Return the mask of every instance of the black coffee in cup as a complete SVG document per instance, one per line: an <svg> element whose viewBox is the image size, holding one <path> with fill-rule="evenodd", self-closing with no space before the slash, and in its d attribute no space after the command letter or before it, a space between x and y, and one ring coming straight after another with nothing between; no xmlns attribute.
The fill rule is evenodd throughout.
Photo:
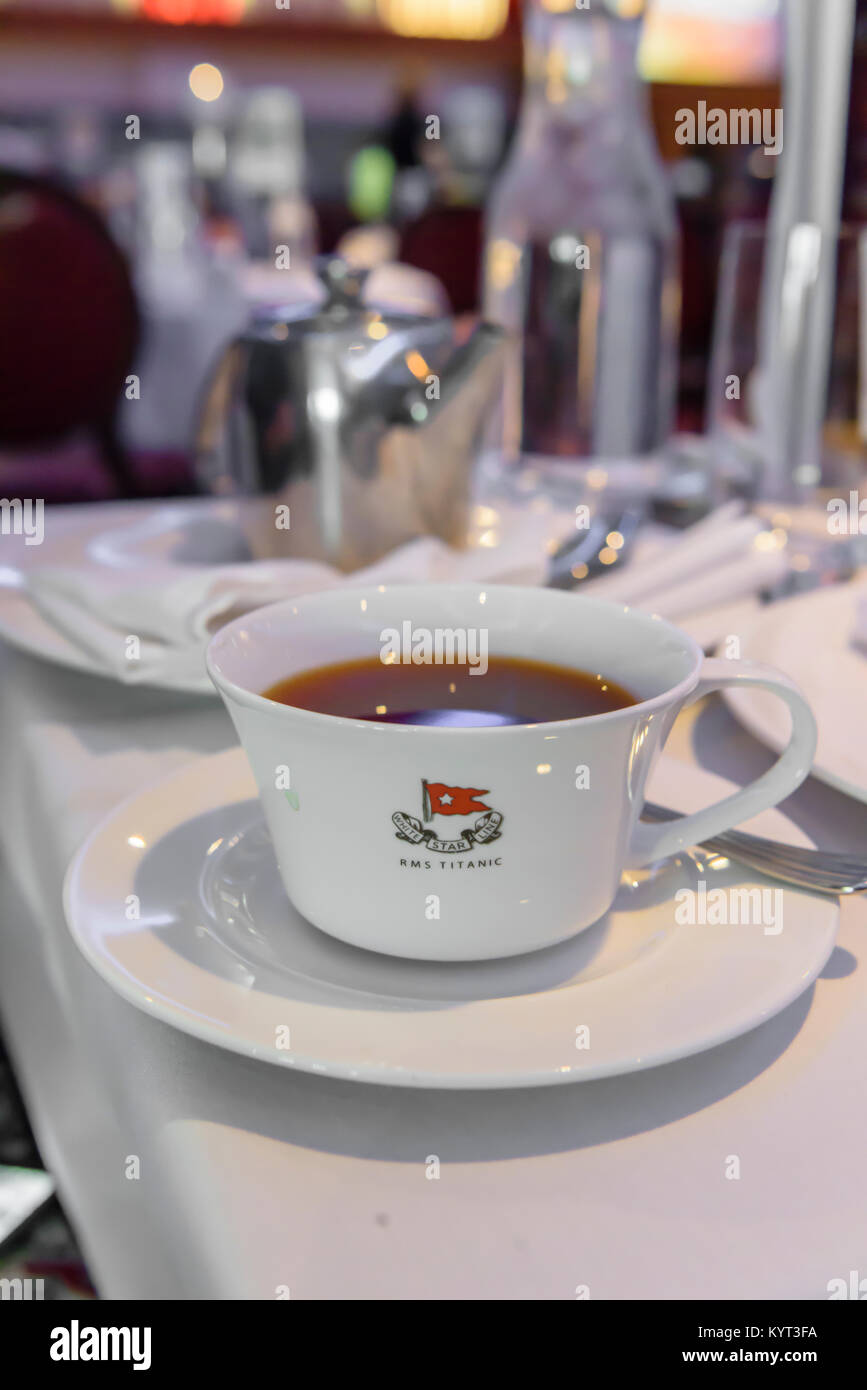
<svg viewBox="0 0 867 1390"><path fill-rule="evenodd" d="M383 662L378 656L315 668L286 678L262 692L267 698L297 708L375 722L462 727L532 724L603 714L636 704L630 692L604 674L512 657L489 656L484 673L467 664Z"/></svg>

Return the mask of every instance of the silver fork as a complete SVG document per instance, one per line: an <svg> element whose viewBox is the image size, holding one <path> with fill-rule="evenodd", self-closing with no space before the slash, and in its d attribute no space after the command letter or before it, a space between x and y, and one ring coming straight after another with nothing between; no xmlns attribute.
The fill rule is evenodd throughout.
<svg viewBox="0 0 867 1390"><path fill-rule="evenodd" d="M769 876L797 886L837 896L867 890L867 861L852 854L800 848L741 831L730 831L702 842L702 847L750 866ZM680 813L650 802L645 802L642 814L645 819L658 822L676 819Z"/></svg>

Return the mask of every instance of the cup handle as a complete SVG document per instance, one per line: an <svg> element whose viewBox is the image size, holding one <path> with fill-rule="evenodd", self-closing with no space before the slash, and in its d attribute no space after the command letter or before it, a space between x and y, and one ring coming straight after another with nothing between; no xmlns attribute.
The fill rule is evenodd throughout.
<svg viewBox="0 0 867 1390"><path fill-rule="evenodd" d="M705 809L658 825L639 821L634 830L627 862L637 868L718 835L782 800L800 785L810 770L817 743L817 729L813 714L797 686L781 672L758 663L709 658L704 664L698 684L684 705L684 709L711 692L727 686L761 686L770 690L786 703L792 714L792 729L788 744L774 765L747 786Z"/></svg>

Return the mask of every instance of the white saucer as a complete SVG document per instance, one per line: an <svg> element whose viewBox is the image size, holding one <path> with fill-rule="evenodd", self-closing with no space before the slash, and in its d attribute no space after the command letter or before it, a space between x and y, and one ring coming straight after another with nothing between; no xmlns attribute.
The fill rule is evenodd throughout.
<svg viewBox="0 0 867 1390"><path fill-rule="evenodd" d="M739 865L712 867L684 856L642 873L622 889L614 912L568 943L510 960L455 965L401 960L356 949L321 933L294 912L285 897L244 755L236 749L200 760L118 808L91 836L68 869L64 896L67 918L77 944L99 973L133 1004L174 1026L214 1044L279 1065L364 1082L446 1088L503 1088L586 1080L645 1068L712 1047L760 1024L799 996L819 974L833 947L838 917L837 902L792 890L782 891L783 931L767 935L762 926L677 926L673 892L703 879L712 887L773 885ZM686 811L731 789L721 779L664 758L652 794ZM804 843L804 837L777 811L756 819L764 831ZM590 1048L576 1048L577 1029L589 1027ZM137 898L140 919L126 919Z"/></svg>
<svg viewBox="0 0 867 1390"><path fill-rule="evenodd" d="M42 545L28 546L20 536L3 537L0 553L0 637L18 649L64 667L110 678L89 653L65 636L31 603L23 583L27 570L41 565L121 569L150 562L177 563L178 567L200 563L236 562L249 554L231 505L219 499L202 498L170 502L122 502L52 508L46 517L46 532ZM204 670L199 678L166 677L157 687L215 698L214 686Z"/></svg>
<svg viewBox="0 0 867 1390"><path fill-rule="evenodd" d="M769 663L783 670L800 686L813 710L818 724L818 749L811 773L836 789L867 803L867 737L864 730L867 707L867 654L858 651L851 643L858 601L867 602L867 583L861 581L846 585L835 585L758 609L737 629L743 658ZM789 736L788 714L780 701L760 689L743 687L724 690L724 698L739 721L775 751L781 751Z"/></svg>

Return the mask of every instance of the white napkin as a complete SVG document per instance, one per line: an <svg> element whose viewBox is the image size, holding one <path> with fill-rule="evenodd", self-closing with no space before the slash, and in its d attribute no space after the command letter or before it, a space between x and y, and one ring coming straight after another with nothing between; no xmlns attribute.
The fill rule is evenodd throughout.
<svg viewBox="0 0 867 1390"><path fill-rule="evenodd" d="M127 684L154 684L183 689L211 690L204 668L204 649L214 630L234 616L280 599L344 585L414 582L477 581L536 585L545 582L549 555L575 521L545 497L534 497L517 507L501 501L477 508L474 546L459 552L430 537L411 542L365 570L346 575L318 562L294 560L192 566L143 556L141 562L119 565L85 562L73 565L34 564L22 572L27 594L44 617L91 659L95 668ZM643 608L691 628L693 615L720 612L777 581L786 571L786 555L760 520L744 514L742 503L726 505L684 533L647 525L641 532L624 567L577 585L577 592Z"/></svg>
<svg viewBox="0 0 867 1390"><path fill-rule="evenodd" d="M550 513L533 511L507 519L498 511L494 525L482 530L476 547L457 552L435 538L421 538L397 549L371 567L346 575L322 563L303 560L276 560L227 565L187 565L153 562L117 568L108 565L34 566L24 575L26 591L34 605L67 639L83 650L100 670L127 684L156 684L182 688L211 689L204 667L204 649L214 630L234 616L283 598L348 585L353 587L379 583L480 581L534 585L544 580L552 524Z"/></svg>
<svg viewBox="0 0 867 1390"><path fill-rule="evenodd" d="M645 609L673 621L729 605L773 585L787 573L788 564L782 537L769 530L756 516L745 515L742 502L728 503L685 531L663 532L658 528L637 540L634 553L625 566L589 580L579 586L580 593Z"/></svg>

